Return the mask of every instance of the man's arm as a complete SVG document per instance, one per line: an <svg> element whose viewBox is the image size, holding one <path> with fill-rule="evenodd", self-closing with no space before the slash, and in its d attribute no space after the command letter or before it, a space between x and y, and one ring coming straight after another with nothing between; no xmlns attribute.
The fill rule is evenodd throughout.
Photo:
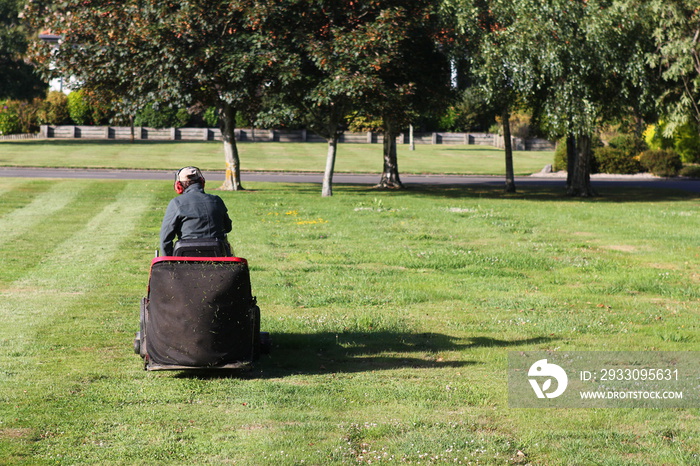
<svg viewBox="0 0 700 466"><path fill-rule="evenodd" d="M227 208L226 208L225 204L221 198L219 198L218 201L220 203L223 221L224 232L227 233L231 232L232 228L232 222L228 214Z"/></svg>
<svg viewBox="0 0 700 466"><path fill-rule="evenodd" d="M174 247L173 242L174 240L179 233L180 228L178 216L178 208L175 202L171 200L166 209L161 227L160 234L160 241L161 255L166 256L172 256Z"/></svg>

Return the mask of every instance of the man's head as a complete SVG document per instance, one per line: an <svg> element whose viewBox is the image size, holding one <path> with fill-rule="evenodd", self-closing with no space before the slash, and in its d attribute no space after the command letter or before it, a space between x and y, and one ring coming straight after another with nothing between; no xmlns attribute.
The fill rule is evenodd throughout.
<svg viewBox="0 0 700 466"><path fill-rule="evenodd" d="M179 169L176 174L174 188L178 194L182 194L186 188L192 184L199 183L204 187L205 180L200 170L197 167L190 166Z"/></svg>

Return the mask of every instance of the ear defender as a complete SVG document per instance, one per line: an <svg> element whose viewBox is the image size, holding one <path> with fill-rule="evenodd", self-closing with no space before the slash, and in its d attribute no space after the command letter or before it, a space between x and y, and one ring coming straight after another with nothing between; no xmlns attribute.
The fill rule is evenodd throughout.
<svg viewBox="0 0 700 466"><path fill-rule="evenodd" d="M183 169L181 167L181 169L177 171L175 175L174 186L173 186L175 191L178 195L182 194L184 192L184 188L179 180L179 178L180 174Z"/></svg>
<svg viewBox="0 0 700 466"><path fill-rule="evenodd" d="M175 175L174 189L177 194L182 194L185 189L182 183L180 175L183 171L183 170L187 170L185 180L189 179L201 183L202 188L204 188L205 180L201 172L198 168L189 166L191 167L184 167L177 171Z"/></svg>
<svg viewBox="0 0 700 466"><path fill-rule="evenodd" d="M183 193L184 191L184 189L181 182L179 181L175 181L174 185L174 189L175 191L178 195Z"/></svg>

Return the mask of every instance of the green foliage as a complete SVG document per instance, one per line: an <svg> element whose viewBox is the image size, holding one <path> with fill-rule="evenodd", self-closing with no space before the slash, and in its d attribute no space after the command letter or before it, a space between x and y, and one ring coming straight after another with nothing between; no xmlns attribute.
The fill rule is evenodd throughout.
<svg viewBox="0 0 700 466"><path fill-rule="evenodd" d="M636 157L628 151L621 148L617 148L612 146L606 147L600 147L593 150L594 163L599 173L618 174L634 174L640 172L642 167Z"/></svg>
<svg viewBox="0 0 700 466"><path fill-rule="evenodd" d="M692 178L700 178L700 165L692 164L694 165L686 165L680 170L679 175L682 176Z"/></svg>
<svg viewBox="0 0 700 466"><path fill-rule="evenodd" d="M190 117L186 109L182 108L176 108L161 104L149 104L138 112L134 120L134 125L155 128L179 128L186 125Z"/></svg>
<svg viewBox="0 0 700 466"><path fill-rule="evenodd" d="M462 92L460 100L456 103L448 108L446 113L440 120L440 130L458 132L486 132L494 122L495 116L494 110L490 108L484 95L475 87L471 87Z"/></svg>
<svg viewBox="0 0 700 466"><path fill-rule="evenodd" d="M38 115L40 124L57 125L67 124L70 123L70 116L68 106L68 98L63 92L57 91L50 91L43 103Z"/></svg>
<svg viewBox="0 0 700 466"><path fill-rule="evenodd" d="M677 129L674 133L673 141L674 148L680 156L682 161L686 163L693 163L700 162L700 133L698 132L699 126L693 123L688 123L677 128Z"/></svg>
<svg viewBox="0 0 700 466"><path fill-rule="evenodd" d="M667 122L662 121L655 125L649 125L644 133L644 138L650 149L673 149L680 155L681 159L684 163L693 163L700 162L700 134L698 131L698 126L691 122L676 126L669 134L669 126Z"/></svg>
<svg viewBox="0 0 700 466"><path fill-rule="evenodd" d="M82 90L71 92L68 96L68 110L71 120L77 125L87 125L93 123L93 118L92 120L93 112L92 107L85 97L85 92Z"/></svg>
<svg viewBox="0 0 700 466"><path fill-rule="evenodd" d="M659 100L662 106L662 110L667 119L664 135L670 137L676 129L692 121L696 123L700 122L700 71L697 66L700 61L700 42L697 35L700 30L700 11L696 0L679 0L671 2L664 0L652 0L649 5L654 13L655 27L653 35L657 46L648 53L648 59L651 64L659 69L664 80L664 88Z"/></svg>
<svg viewBox="0 0 700 466"><path fill-rule="evenodd" d="M370 116L360 112L353 112L346 117L349 131L356 132L381 131L383 123L381 118Z"/></svg>
<svg viewBox="0 0 700 466"><path fill-rule="evenodd" d="M554 153L554 158L552 167L554 171L560 171L567 170L567 163L568 157L567 153L566 138L562 138L557 141L556 146Z"/></svg>
<svg viewBox="0 0 700 466"><path fill-rule="evenodd" d="M658 150L647 150L640 155L640 163L646 170L657 176L669 177L678 175L679 172L683 166L680 156L672 149L662 149Z"/></svg>
<svg viewBox="0 0 700 466"><path fill-rule="evenodd" d="M203 114L202 118L206 126L211 128L218 127L219 123L219 118L218 111L216 107L208 107Z"/></svg>
<svg viewBox="0 0 700 466"><path fill-rule="evenodd" d="M25 2L16 0L0 0L0 99L29 100L44 95L48 86L35 72L34 66L25 59L27 48L27 38L29 34L20 17L21 12Z"/></svg>
<svg viewBox="0 0 700 466"><path fill-rule="evenodd" d="M641 153L649 148L643 139L633 134L621 134L612 138L608 143L610 147L621 150L629 157L638 157Z"/></svg>
<svg viewBox="0 0 700 466"><path fill-rule="evenodd" d="M4 102L0 102L0 135L16 134L21 132L19 117L16 110L15 105L12 101L6 101Z"/></svg>
<svg viewBox="0 0 700 466"><path fill-rule="evenodd" d="M7 134L28 133L35 132L38 128L38 115L43 105L43 101L39 97L30 102L13 100L8 100L0 103L0 134Z"/></svg>

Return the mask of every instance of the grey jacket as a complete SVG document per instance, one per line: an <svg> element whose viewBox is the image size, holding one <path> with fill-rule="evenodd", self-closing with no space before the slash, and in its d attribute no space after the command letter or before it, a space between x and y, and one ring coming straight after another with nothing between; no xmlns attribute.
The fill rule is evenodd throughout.
<svg viewBox="0 0 700 466"><path fill-rule="evenodd" d="M220 197L205 193L202 186L198 183L189 186L181 195L172 199L168 205L163 219L160 234L161 255L171 256L173 252L175 238L182 239L196 239L211 238L226 239L226 234L232 230L232 223L228 215L226 206Z"/></svg>

